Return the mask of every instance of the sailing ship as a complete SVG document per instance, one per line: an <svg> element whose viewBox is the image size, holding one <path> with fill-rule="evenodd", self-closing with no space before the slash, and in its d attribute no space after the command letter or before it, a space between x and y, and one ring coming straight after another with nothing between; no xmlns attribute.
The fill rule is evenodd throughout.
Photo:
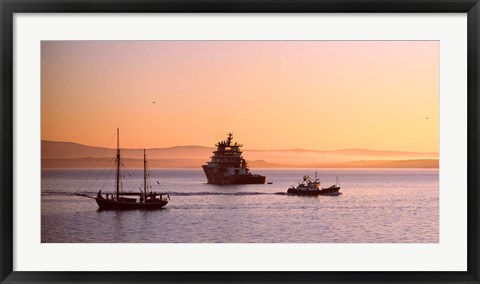
<svg viewBox="0 0 480 284"><path fill-rule="evenodd" d="M214 145L218 148L213 153L211 160L204 165L202 167L209 183L212 184L222 185L229 184L264 184L266 181L266 176L251 173L248 167L246 160L243 158L241 148L243 145L232 142L233 138L233 133L228 133L227 139Z"/></svg>
<svg viewBox="0 0 480 284"><path fill-rule="evenodd" d="M321 188L321 183L317 177L317 173L315 173L315 179L312 179L308 174L303 177L303 182L299 183L297 187L291 186L286 192L290 194L303 195L340 195L343 194L339 192L340 188L340 183L339 185L338 176L336 179L336 183L329 187L325 188Z"/></svg>
<svg viewBox="0 0 480 284"><path fill-rule="evenodd" d="M163 207L168 203L167 198L169 199L168 194L159 193L153 192L147 193L147 166L146 151L144 148L143 177L144 182L143 187L143 192L120 192L121 182L121 175L120 173L121 159L119 143L119 130L117 127L117 137L116 166L116 189L115 194L106 194L106 197L102 197L101 189L95 198L100 210L120 210L143 209L159 209Z"/></svg>

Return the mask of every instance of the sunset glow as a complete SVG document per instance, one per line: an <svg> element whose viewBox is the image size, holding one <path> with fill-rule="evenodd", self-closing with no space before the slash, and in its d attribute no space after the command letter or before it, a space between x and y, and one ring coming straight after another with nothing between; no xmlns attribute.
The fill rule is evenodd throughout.
<svg viewBox="0 0 480 284"><path fill-rule="evenodd" d="M237 141L243 143L246 149L311 149L315 150L360 148L365 149L429 152L439 152L439 42L435 41L46 41L41 44L42 108L42 140L75 142L87 145L106 147L118 126L122 132L122 147L147 148L192 145L212 146L229 132L233 132Z"/></svg>

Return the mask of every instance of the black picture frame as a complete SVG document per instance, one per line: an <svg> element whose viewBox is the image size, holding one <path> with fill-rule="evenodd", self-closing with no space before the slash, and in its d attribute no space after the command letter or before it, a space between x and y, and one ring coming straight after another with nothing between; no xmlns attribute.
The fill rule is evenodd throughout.
<svg viewBox="0 0 480 284"><path fill-rule="evenodd" d="M480 6L478 0L290 0L144 0L87 0L79 1L57 0L0 0L1 18L1 71L0 82L2 93L0 98L1 112L0 193L1 210L0 227L0 253L1 257L0 274L0 283L66 283L70 282L81 283L239 283L388 283L479 283L479 182L480 178L478 164L480 160L478 135L480 130L478 113L480 109L479 100L479 20ZM376 272L372 271L366 272L32 272L23 272L13 271L13 147L13 13L133 13L172 12L187 13L230 13L234 12L265 13L340 13L459 13L467 13L468 37L468 202L467 232L468 236L468 268L466 272Z"/></svg>

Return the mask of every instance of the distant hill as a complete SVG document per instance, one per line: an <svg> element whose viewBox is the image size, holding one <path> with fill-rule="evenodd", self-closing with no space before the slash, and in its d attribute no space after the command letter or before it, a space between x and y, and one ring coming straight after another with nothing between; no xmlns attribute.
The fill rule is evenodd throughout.
<svg viewBox="0 0 480 284"><path fill-rule="evenodd" d="M254 168L311 167L322 168L363 167L428 167L433 168L438 167L438 153L420 152L384 151L361 149L327 150L306 150L302 149L280 150L252 150L244 149L244 156L249 162L250 167ZM42 141L42 168L59 168L106 167L115 155L115 149L89 146L70 142ZM176 147L146 149L150 167L155 168L192 168L199 167L210 159L214 148L201 146L174 146ZM142 167L143 149L122 149L122 156L126 165L130 164L129 167Z"/></svg>
<svg viewBox="0 0 480 284"><path fill-rule="evenodd" d="M85 158L57 159L42 159L41 164L41 168L109 168L114 166L115 158L90 158ZM148 166L151 168L197 168L201 166L204 161L203 160L187 159L148 159ZM121 161L128 168L143 168L143 159L138 159L126 158Z"/></svg>
<svg viewBox="0 0 480 284"><path fill-rule="evenodd" d="M93 158L114 157L117 149L88 146L76 143L70 142L42 141L41 149L42 155L42 159L53 159L80 158L89 157ZM214 149L210 147L196 146L176 146L178 147L160 148L155 148L147 149L149 158L162 157L170 157L174 158L179 157L190 158L199 157L197 158L208 157ZM121 148L122 156L126 158L139 158L143 157L143 149L135 149Z"/></svg>
<svg viewBox="0 0 480 284"><path fill-rule="evenodd" d="M419 152L397 151L384 151L380 150L360 149L352 149L330 150L316 150L294 149L288 150L248 150L254 152L266 152L264 151L273 152L279 152L302 153L308 153L313 152L321 154L333 155L356 156L379 156L377 157L386 156L395 156L399 157L406 156L438 156L438 153L432 152Z"/></svg>

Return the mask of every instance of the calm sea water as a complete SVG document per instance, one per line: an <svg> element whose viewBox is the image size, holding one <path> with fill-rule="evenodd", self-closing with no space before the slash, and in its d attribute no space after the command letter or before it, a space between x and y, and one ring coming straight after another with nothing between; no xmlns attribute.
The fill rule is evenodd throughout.
<svg viewBox="0 0 480 284"><path fill-rule="evenodd" d="M42 171L42 189L41 226L42 242L55 243L110 243L114 242L157 243L380 243L422 243L439 241L439 216L438 169L324 169L317 171L323 187L331 186L339 176L342 196L329 196L307 197L285 195L287 188L293 184L297 184L308 170L304 169L256 169L254 173L265 174L273 184L219 186L206 184L206 179L201 169L151 170L150 177L153 182L152 191L169 193L171 200L164 209L153 211L99 211L95 200L74 195L79 193L95 196L100 188L104 194L114 192L114 182L111 170L98 170L84 169L66 170L49 169ZM143 170L131 170L124 181L124 187L136 192L143 184Z"/></svg>

